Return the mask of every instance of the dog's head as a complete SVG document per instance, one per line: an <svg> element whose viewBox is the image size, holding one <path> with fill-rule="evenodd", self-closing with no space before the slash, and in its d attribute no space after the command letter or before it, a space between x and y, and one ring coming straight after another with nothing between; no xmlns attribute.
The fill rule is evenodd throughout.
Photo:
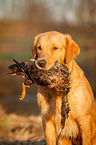
<svg viewBox="0 0 96 145"><path fill-rule="evenodd" d="M60 33L55 31L50 31L52 32L48 32L42 33L36 36L34 40L34 44L32 50L33 58L35 58L36 59L35 64L38 67L36 68L42 69L46 69L46 70L51 68L54 64L57 61L63 64L67 64L76 57L80 53L80 49L76 43L72 40L71 36L67 34L68 35L64 35Z"/></svg>

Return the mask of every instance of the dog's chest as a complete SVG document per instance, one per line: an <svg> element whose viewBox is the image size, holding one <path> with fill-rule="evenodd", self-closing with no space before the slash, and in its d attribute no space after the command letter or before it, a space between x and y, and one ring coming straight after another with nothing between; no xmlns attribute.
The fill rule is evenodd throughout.
<svg viewBox="0 0 96 145"><path fill-rule="evenodd" d="M43 117L49 120L51 119L54 123L55 125L55 127L58 133L58 135L61 129L61 110L62 100L60 96L56 96L53 92L50 96L50 94L48 94L45 96L44 96L39 93L38 92L37 99L38 97L38 102L41 109L41 114L42 112Z"/></svg>
<svg viewBox="0 0 96 145"><path fill-rule="evenodd" d="M37 96L38 98L38 102L40 106L42 115L43 115L43 117L49 120L53 120L56 130L58 136L59 135L61 131L61 135L63 136L76 138L79 133L78 124L70 117L71 115L71 111L70 111L68 116L70 116L65 120L65 124L64 129L62 129L61 122L61 110L62 100L60 96L55 96L53 93L53 96L50 96L50 99L47 93L46 95L48 96L43 95L40 93L39 92Z"/></svg>
<svg viewBox="0 0 96 145"><path fill-rule="evenodd" d="M61 136L62 136L65 137L63 136L70 138L68 137L75 138L76 139L79 133L78 125L70 116L71 116L71 112L69 112L69 116L65 121L65 125L63 130L62 128L61 121L61 109L62 101L61 97L58 96L56 99L56 102L54 99L53 102L54 102L51 107L52 110L49 110L52 112L53 109L54 111L54 112L51 117L51 118L53 121L54 122L57 134L58 136L61 132ZM54 105L56 107L55 111L53 108Z"/></svg>
<svg viewBox="0 0 96 145"><path fill-rule="evenodd" d="M47 93L49 92L45 93L44 91L44 96L42 93L38 92L37 97L39 105L40 106L42 115L49 120L50 119L51 119L55 122L59 124L60 124L61 118L61 110L62 100L60 96L55 96L57 95L53 92L49 91L50 92L52 93Z"/></svg>

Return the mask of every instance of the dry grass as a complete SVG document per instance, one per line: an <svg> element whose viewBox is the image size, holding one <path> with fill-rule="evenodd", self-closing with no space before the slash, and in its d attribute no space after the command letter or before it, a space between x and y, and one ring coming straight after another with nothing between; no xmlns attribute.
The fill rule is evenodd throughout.
<svg viewBox="0 0 96 145"><path fill-rule="evenodd" d="M32 144L36 145L41 142L44 138L42 126L42 121L41 116L34 116L32 115L28 117L20 116L19 116L15 114L9 114L9 115L4 112L1 106L0 108L0 145L2 144L3 145L3 144L8 145L6 144L10 145L8 144L20 145L18 144L27 145L27 144L30 145Z"/></svg>
<svg viewBox="0 0 96 145"><path fill-rule="evenodd" d="M6 114L2 108L1 106L0 108L0 145L46 145L45 141L44 136L42 125L42 120L40 115L38 116L34 116L32 115L28 117L20 116L19 116L15 114ZM96 107L96 98L95 100L95 109Z"/></svg>

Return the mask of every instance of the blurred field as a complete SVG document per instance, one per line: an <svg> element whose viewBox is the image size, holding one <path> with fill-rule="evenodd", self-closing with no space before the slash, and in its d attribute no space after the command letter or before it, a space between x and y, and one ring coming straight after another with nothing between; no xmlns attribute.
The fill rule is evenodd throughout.
<svg viewBox="0 0 96 145"><path fill-rule="evenodd" d="M74 26L66 25L63 23L59 24L59 25L52 22L49 23L44 21L44 22L39 25L37 23L19 22L13 22L10 21L6 22L0 22L0 144L3 145L45 145L44 135L43 133L41 117L39 108L37 104L36 99L37 86L35 85L31 86L28 90L27 88L27 94L25 100L20 102L18 99L22 91L22 87L21 85L24 80L21 78L17 76L10 76L6 74L9 72L8 67L10 65L13 63L12 59L14 58L21 62L22 61L27 61L32 58L31 50L32 48L33 43L33 39L38 33L42 33L42 32L55 30L61 32L65 34L67 33L71 35L71 36L81 48L81 52L79 56L78 56L76 60L82 69L84 70L85 74L89 81L92 87L95 97L96 95L96 41L96 27Z"/></svg>
<svg viewBox="0 0 96 145"><path fill-rule="evenodd" d="M28 89L26 89L27 93L25 98L22 102L18 100L22 92L22 86L23 78L16 76L12 76L6 75L9 71L7 67L13 63L12 59L14 58L21 62L22 61L27 61L32 58L31 50L32 48L34 38L37 34L48 31L58 31L64 34L69 34L72 38L79 46L81 50L80 55L76 59L80 67L84 70L85 74L89 81L93 90L94 96L96 96L96 25L96 21L95 19L96 15L96 11L95 4L94 0L85 1L55 0L43 1L45 0L27 0L29 1L23 0L0 0L0 145L46 145L45 141L42 126L42 121L39 107L38 107L36 98L37 86L33 85ZM96 103L95 103L95 107L96 109ZM96 98L95 97L95 101L96 102Z"/></svg>
<svg viewBox="0 0 96 145"><path fill-rule="evenodd" d="M42 145L43 142L42 140L44 139L44 138L42 126L42 120L40 115L38 116L30 115L29 117L27 116L17 116L17 115L13 113L9 114L9 115L5 113L3 109L0 106L0 145L24 145L22 144L27 145L31 145L35 144L35 145L39 144L40 145L40 141Z"/></svg>
<svg viewBox="0 0 96 145"><path fill-rule="evenodd" d="M20 115L20 111L18 110L19 115L17 115L13 113L9 113L9 114L4 111L0 105L0 145L43 145L47 144L45 142L43 130L42 125L42 120L41 115L36 116L32 115L32 114L28 116L24 116ZM96 107L96 98L95 100L95 109ZM34 107L30 106L32 107L30 108L34 110ZM21 113L24 113L24 109L23 112ZM28 109L27 107L26 109Z"/></svg>

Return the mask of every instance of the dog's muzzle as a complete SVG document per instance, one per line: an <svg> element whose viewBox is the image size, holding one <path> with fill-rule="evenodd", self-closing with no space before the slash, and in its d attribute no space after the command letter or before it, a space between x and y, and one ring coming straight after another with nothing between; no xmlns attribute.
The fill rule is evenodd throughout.
<svg viewBox="0 0 96 145"><path fill-rule="evenodd" d="M38 60L37 65L38 63L38 66L42 68L45 67L46 63L47 63L46 60L42 59L44 60Z"/></svg>

